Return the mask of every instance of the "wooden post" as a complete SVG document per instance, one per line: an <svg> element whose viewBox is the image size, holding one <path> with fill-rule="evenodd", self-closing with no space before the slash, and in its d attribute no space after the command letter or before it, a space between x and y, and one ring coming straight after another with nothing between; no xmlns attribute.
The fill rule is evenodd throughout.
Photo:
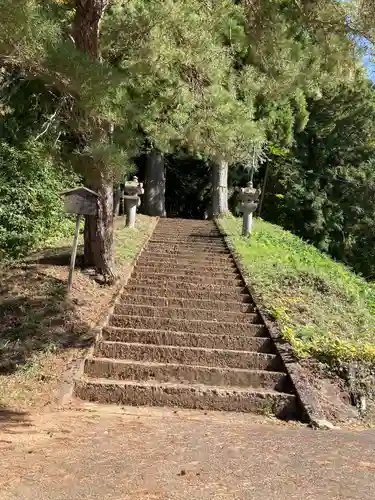
<svg viewBox="0 0 375 500"><path fill-rule="evenodd" d="M269 163L267 163L265 172L264 179L262 187L261 197L258 208L258 216L261 217L261 214L263 206L266 189L267 179L268 181L269 167Z"/></svg>
<svg viewBox="0 0 375 500"><path fill-rule="evenodd" d="M72 285L73 278L73 274L75 265L77 251L80 226L81 215L77 214L75 233L73 243L72 253L71 257L69 273L68 282L68 293L70 293Z"/></svg>

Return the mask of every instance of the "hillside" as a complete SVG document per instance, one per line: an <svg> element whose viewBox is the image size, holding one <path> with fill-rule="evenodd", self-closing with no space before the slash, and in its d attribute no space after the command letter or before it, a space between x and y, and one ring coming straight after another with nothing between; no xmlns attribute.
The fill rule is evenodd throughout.
<svg viewBox="0 0 375 500"><path fill-rule="evenodd" d="M358 403L364 396L374 399L375 331L375 287L343 265L336 262L299 238L277 226L261 220L256 221L251 239L241 237L241 219L236 219L232 216L222 219L221 224L232 240L250 275L254 288L261 298L264 307L275 321L285 339L290 342L298 359L312 358L316 360L319 367L344 379L350 390L352 401Z"/></svg>

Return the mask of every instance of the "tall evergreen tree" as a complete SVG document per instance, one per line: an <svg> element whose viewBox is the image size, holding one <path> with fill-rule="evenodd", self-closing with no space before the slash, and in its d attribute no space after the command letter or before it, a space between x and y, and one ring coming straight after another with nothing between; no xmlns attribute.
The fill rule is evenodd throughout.
<svg viewBox="0 0 375 500"><path fill-rule="evenodd" d="M375 269L373 265L374 217L375 206L374 201L375 174L373 160L375 149L375 92L372 84L360 73L354 85L342 85L334 89L327 89L320 100L310 100L308 104L310 118L305 130L295 133L295 142L285 156L270 156L271 165L263 216L286 227L335 257L348 263L368 277L373 276Z"/></svg>
<svg viewBox="0 0 375 500"><path fill-rule="evenodd" d="M21 68L31 77L37 77L58 90L61 96L69 101L68 124L76 139L76 153L88 184L100 193L98 217L87 220L85 235L85 256L87 263L97 266L109 278L113 277L112 224L112 187L116 168L146 143L156 151L167 152L184 147L218 160L219 169L214 177L217 206L214 211L218 213L226 208L226 171L228 163L244 161L268 139L269 130L282 119L288 132L295 113L281 115L275 112L291 101L303 112L304 96L319 93L321 85L334 75L347 76L348 56L354 45L344 31L345 7L332 0L309 2L215 0L203 3L198 0L172 0L149 2L142 0L77 0L56 2L52 0L3 0L4 25L0 37L0 46L3 64ZM268 105L271 101L277 103L276 107Z"/></svg>
<svg viewBox="0 0 375 500"><path fill-rule="evenodd" d="M347 35L348 31L345 22L347 11L345 6L338 5L336 1L326 0L315 2L296 2L253 0L245 0L236 2L239 7L235 16L230 20L232 29L224 35L223 43L229 46L232 54L232 72L238 100L254 110L254 125L266 148L271 136L275 139L275 128L279 133L279 141L291 143L295 122L302 129L307 122L306 98L318 96L327 85L333 86L343 80L350 79L357 65L355 44ZM227 166L224 161L221 167L217 165L214 177L214 192L222 191L227 177ZM252 155L258 154L253 142L248 149L248 156L244 161L250 163ZM219 212L227 210L227 204L223 202Z"/></svg>

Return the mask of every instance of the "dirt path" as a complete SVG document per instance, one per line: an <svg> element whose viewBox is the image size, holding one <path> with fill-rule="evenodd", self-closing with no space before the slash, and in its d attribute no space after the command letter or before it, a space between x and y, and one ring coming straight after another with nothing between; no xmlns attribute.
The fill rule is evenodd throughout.
<svg viewBox="0 0 375 500"><path fill-rule="evenodd" d="M283 424L250 415L167 410L163 409L109 408L94 406L31 415L3 414L0 427L0 500L97 500L157 499L168 500L217 500L222 499L293 500L334 500L348 499L369 500L374 498L373 488L375 483L375 431L313 431L301 426Z"/></svg>

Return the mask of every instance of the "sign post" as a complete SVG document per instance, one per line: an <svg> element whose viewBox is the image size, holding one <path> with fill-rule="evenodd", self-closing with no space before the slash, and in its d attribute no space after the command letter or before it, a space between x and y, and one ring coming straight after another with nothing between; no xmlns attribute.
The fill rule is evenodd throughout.
<svg viewBox="0 0 375 500"><path fill-rule="evenodd" d="M72 251L70 264L68 282L68 294L71 290L73 278L73 273L75 265L77 251L78 245L78 241L80 226L81 216L82 215L78 214L76 220L76 225Z"/></svg>
<svg viewBox="0 0 375 500"><path fill-rule="evenodd" d="M80 187L61 193L64 198L65 213L76 214L76 224L72 250L69 272L68 283L68 294L71 290L72 284L78 245L79 232L80 228L81 216L84 215L92 216L97 214L98 194L88 188Z"/></svg>

